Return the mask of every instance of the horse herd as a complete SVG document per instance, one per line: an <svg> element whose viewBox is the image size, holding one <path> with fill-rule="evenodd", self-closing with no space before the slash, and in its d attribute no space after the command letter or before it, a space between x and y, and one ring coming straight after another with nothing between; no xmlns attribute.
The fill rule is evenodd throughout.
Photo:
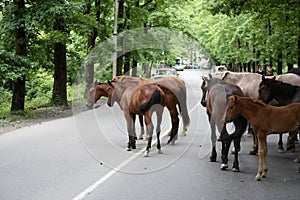
<svg viewBox="0 0 300 200"><path fill-rule="evenodd" d="M294 142L297 138L297 129L300 122L300 103L295 103L300 101L300 76L293 74L286 74L273 77L265 77L259 74L251 73L242 73L227 72L210 75L204 78L201 85L202 93L201 103L206 109L211 130L211 135L212 149L210 161L215 162L217 155L215 144L218 139L222 144L221 158L222 160L221 169L228 169L228 154L231 142L233 141L234 147L234 154L233 171L239 171L238 153L240 149L240 145L241 137L248 127L252 127L254 133L253 148L250 152L254 153L258 152L259 161L258 172L255 179L259 180L266 175L268 169L267 156L267 145L266 138L268 134L279 134L290 132L288 138L289 144L288 149L295 148ZM149 156L151 146L154 127L151 117L154 112L157 117L157 123L155 131L157 138L157 145L158 153L162 153L160 139L162 115L165 106L168 109L171 120L171 129L169 133L169 138L167 142L174 144L178 134L179 124L179 115L182 116L183 129L181 134L186 136L187 128L190 122L187 106L187 95L185 82L177 77L168 77L152 80L127 76L118 76L105 83L100 83L96 82L90 85L89 89L85 96L87 100L87 107L91 108L102 96L107 97L107 105L111 107L116 103L119 105L123 112L127 126L128 137L127 150L136 149L136 139L147 139L147 144L144 156ZM141 128L141 134L137 137L135 129L135 121L137 115L139 119ZM233 122L235 126L234 132L229 134L226 127L227 122ZM282 137L279 137L279 149L283 149ZM221 136L217 139L216 134L216 127ZM146 125L146 135L144 131L144 121Z"/></svg>

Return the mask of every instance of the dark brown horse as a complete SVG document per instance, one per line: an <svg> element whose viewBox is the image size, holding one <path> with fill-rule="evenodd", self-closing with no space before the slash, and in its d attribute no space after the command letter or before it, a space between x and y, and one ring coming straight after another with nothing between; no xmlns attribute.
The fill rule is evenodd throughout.
<svg viewBox="0 0 300 200"><path fill-rule="evenodd" d="M231 96L228 103L226 107L225 119L227 122L231 121L235 119L240 115L244 116L248 121L252 125L253 129L257 136L259 145L258 146L258 153L259 159L258 172L254 180L261 180L261 178L265 177L268 170L267 153L267 143L266 139L268 134L279 133L285 133L296 129L300 124L300 103L295 103L280 107L271 106L266 104L261 101L255 100L249 97L245 97Z"/></svg>
<svg viewBox="0 0 300 200"><path fill-rule="evenodd" d="M282 106L297 102L300 102L300 87L296 86L276 80L275 81L275 77L271 78L272 79L267 79L263 76L262 75L262 80L259 86L259 99L268 104L270 102L274 99L278 102L280 106ZM289 151L290 150L295 149L295 145L294 141L297 139L297 130L290 132L288 138L287 150Z"/></svg>
<svg viewBox="0 0 300 200"><path fill-rule="evenodd" d="M226 128L226 124L224 121L224 116L227 100L228 97L235 94L238 95L243 95L243 93L239 87L234 85L227 84L223 84L221 80L216 78L208 77L203 77L203 81L201 87L203 94L201 101L202 105L206 106L206 110L208 117L211 130L211 134L212 152L210 159L211 163L216 161L217 154L215 144L216 146L216 126L218 131L221 135L220 138L222 139L226 138L227 139L222 141L222 154L221 158L222 160L221 169L225 169L228 168L228 154L232 140L234 143L234 147L235 147L233 167L232 170L235 172L239 171L238 152L240 148L240 142L242 135L245 131L247 127L247 123L246 119L241 116L233 121L235 128L235 132L229 136ZM205 100L206 98L207 95L207 101Z"/></svg>

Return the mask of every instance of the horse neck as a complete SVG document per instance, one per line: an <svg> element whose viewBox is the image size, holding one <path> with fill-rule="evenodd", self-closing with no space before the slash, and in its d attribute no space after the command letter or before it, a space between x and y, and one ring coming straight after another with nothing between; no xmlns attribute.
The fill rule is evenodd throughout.
<svg viewBox="0 0 300 200"><path fill-rule="evenodd" d="M271 89L271 93L273 94L273 98L277 100L281 105L285 105L291 103L292 97L294 96L296 87L282 83L278 82L279 83L275 83Z"/></svg>
<svg viewBox="0 0 300 200"><path fill-rule="evenodd" d="M256 115L261 108L264 107L263 105L259 103L254 101L251 99L239 99L238 101L239 111L240 109L240 114L244 117L251 123L252 120L256 118Z"/></svg>

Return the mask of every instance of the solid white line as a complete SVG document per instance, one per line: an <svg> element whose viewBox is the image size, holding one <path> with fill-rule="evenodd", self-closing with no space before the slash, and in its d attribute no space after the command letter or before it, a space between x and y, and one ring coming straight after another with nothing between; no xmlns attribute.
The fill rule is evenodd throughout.
<svg viewBox="0 0 300 200"><path fill-rule="evenodd" d="M143 153L144 149L136 153L120 164L117 167L110 171L93 184L89 186L89 187L79 194L72 199L73 200L81 200L83 199L96 189L98 187L106 181L118 171L120 170L130 162L136 158L136 157L141 155ZM199 106L200 102L199 102L188 112L192 112ZM156 144L157 140L155 140L154 142L153 140L152 146ZM162 137L168 134L168 132L165 133L161 135Z"/></svg>

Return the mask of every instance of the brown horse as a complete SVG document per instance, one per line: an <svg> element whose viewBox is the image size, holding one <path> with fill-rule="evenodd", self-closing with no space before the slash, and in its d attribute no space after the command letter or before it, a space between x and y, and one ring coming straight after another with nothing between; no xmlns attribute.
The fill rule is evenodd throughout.
<svg viewBox="0 0 300 200"><path fill-rule="evenodd" d="M267 105L260 101L247 97L230 96L226 109L225 117L225 121L231 121L235 119L240 114L245 117L252 126L254 131L257 136L259 145L258 146L259 163L258 168L258 172L255 178L257 180L261 180L261 178L265 177L268 170L267 153L268 152L266 139L268 134L281 133L285 133L296 129L300 124L300 103L296 103L290 104L286 106L278 107Z"/></svg>
<svg viewBox="0 0 300 200"><path fill-rule="evenodd" d="M90 109L92 109L94 105L102 96L107 97L110 89L114 89L107 83L98 83L96 80L96 82L90 85L86 95L87 104L85 105ZM142 139L146 137L145 134L144 127L143 116L141 115L139 115L140 132L139 139ZM123 80L120 80L125 82L129 80L127 79Z"/></svg>
<svg viewBox="0 0 300 200"><path fill-rule="evenodd" d="M129 140L127 149L135 148L135 129L134 124L135 118L135 114L140 115L145 115L145 120L147 127L147 132L150 136L147 148L145 153L145 157L149 155L149 151L151 146L152 132L153 126L151 122L151 114L153 113L153 110L149 111L149 110L153 104L151 104L151 96L155 95L159 92L159 97L165 96L167 97L162 99L165 99L158 102L155 101L155 104L163 105L158 107L154 110L158 114L157 127L156 133L160 133L160 125L162 116L163 108L162 106L166 106L168 109L171 117L172 125L171 134L168 143L175 141L177 135L179 123L178 112L176 106L179 103L176 95L171 90L166 87L157 85L153 83L146 83L141 85L134 83L116 81L112 81L109 83L113 89L109 92L107 104L111 107L116 101L123 111L127 125ZM146 104L144 103L150 101L150 103ZM151 105L148 107L145 105Z"/></svg>
<svg viewBox="0 0 300 200"><path fill-rule="evenodd" d="M240 148L240 142L242 135L245 131L247 127L247 120L241 116L234 120L233 122L235 126L235 132L229 136L226 128L226 124L223 118L225 111L227 100L228 97L232 95L243 95L242 91L238 86L226 84L223 84L221 80L216 78L212 78L211 75L208 77L203 77L203 81L201 87L203 94L201 102L203 106L205 106L209 121L211 130L212 153L210 159L211 163L216 161L217 154L215 144L216 146L216 126L218 131L221 135L220 137L226 136L228 139L222 141L222 155L221 157L222 161L221 168L222 170L228 168L228 154L230 146L232 141L234 142L234 146L236 150L234 153L234 159L232 171L239 172L238 152ZM206 95L207 97L207 101L204 100Z"/></svg>
<svg viewBox="0 0 300 200"><path fill-rule="evenodd" d="M187 107L187 102L186 97L187 99L186 90L186 86L184 81L176 77L166 77L154 80L150 80L145 78L140 78L128 76L117 76L113 78L113 82L114 80L131 83L135 83L140 85L146 83L152 83L157 85L163 89L171 90L177 98L178 99L178 103L179 111L182 117L182 120L183 126L181 134L184 136L186 135L188 125L189 125L190 120Z"/></svg>
<svg viewBox="0 0 300 200"><path fill-rule="evenodd" d="M242 90L245 96L250 97L256 99L258 99L259 94L258 89L259 91L259 85L262 79L262 75L261 74L253 73L248 73L226 72L221 72L223 73L219 73L213 74L213 77L216 78L222 79L223 82L227 84L231 84L239 86ZM300 76L290 73L286 73L288 74L283 74L275 76L277 80L294 85L300 86ZM253 146L249 153L253 155L257 154L257 139L255 134L253 134ZM278 145L279 145L278 149L280 152L284 149L283 148L282 138L280 134ZM272 105L276 105L278 102L277 103L276 101L271 103ZM271 78L274 76L268 76L265 78ZM248 131L250 134L252 131L250 128Z"/></svg>
<svg viewBox="0 0 300 200"><path fill-rule="evenodd" d="M145 83L135 89L131 95L131 99L129 105L129 112L131 116L136 114L140 115L144 115L147 129L148 142L144 156L149 156L151 146L153 130L153 124L151 118L153 111L157 112L160 118L158 120L156 132L157 136L157 145L158 153L162 153L161 149L160 140L160 133L161 131L160 126L163 109L163 107L167 107L169 111L171 119L172 125L170 139L168 140L168 144L176 138L178 131L179 122L178 113L176 106L178 104L178 100L176 96L172 91L167 88L160 88L163 87L152 83Z"/></svg>

